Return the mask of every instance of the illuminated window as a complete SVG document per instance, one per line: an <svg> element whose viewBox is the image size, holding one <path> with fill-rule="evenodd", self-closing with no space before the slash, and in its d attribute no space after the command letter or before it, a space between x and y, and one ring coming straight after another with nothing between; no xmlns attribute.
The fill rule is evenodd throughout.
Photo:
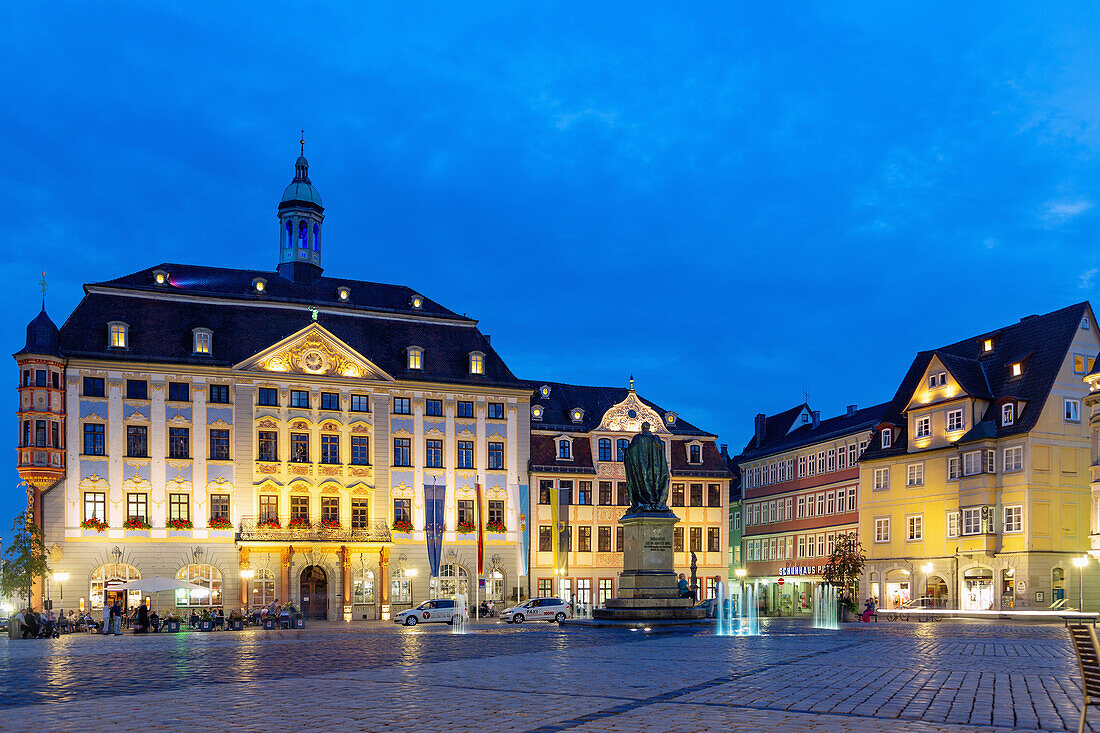
<svg viewBox="0 0 1100 733"><path fill-rule="evenodd" d="M542 420L544 410L541 405L533 405L531 413L534 420Z"/></svg>
<svg viewBox="0 0 1100 733"><path fill-rule="evenodd" d="M201 328L193 329L193 354L210 355L212 346L212 333L209 329Z"/></svg>
<svg viewBox="0 0 1100 733"><path fill-rule="evenodd" d="M337 293L338 299L342 301L347 301L350 297L350 291L347 287L338 288Z"/></svg>
<svg viewBox="0 0 1100 733"><path fill-rule="evenodd" d="M993 349L993 343L992 339L984 339L982 344L982 348L983 352L991 352Z"/></svg>
<svg viewBox="0 0 1100 733"><path fill-rule="evenodd" d="M169 273L163 270L158 270L153 271L154 280L157 285L165 285L169 283Z"/></svg>
<svg viewBox="0 0 1100 733"><path fill-rule="evenodd" d="M423 348L412 346L407 349L407 368L418 370L422 369L423 357Z"/></svg>
<svg viewBox="0 0 1100 733"><path fill-rule="evenodd" d="M1003 426L1008 426L1014 424L1014 419L1015 405L1012 403L1007 403L1002 406L1002 412L1001 417Z"/></svg>
<svg viewBox="0 0 1100 733"><path fill-rule="evenodd" d="M1022 372L1022 365L1019 361L1011 365L1011 373L1013 377L1017 377L1021 376Z"/></svg>
<svg viewBox="0 0 1100 733"><path fill-rule="evenodd" d="M571 412L571 418L573 422L578 423L582 422L584 413L583 409L579 408L574 408Z"/></svg>
<svg viewBox="0 0 1100 733"><path fill-rule="evenodd" d="M412 308L417 309L421 309L423 305L423 300L422 296L418 295L414 295L410 297L409 303Z"/></svg>
<svg viewBox="0 0 1100 733"><path fill-rule="evenodd" d="M109 326L109 348L125 349L128 348L128 324L121 322L112 322L108 324Z"/></svg>
<svg viewBox="0 0 1100 733"><path fill-rule="evenodd" d="M475 351L469 354L469 373L475 375L480 375L484 373L484 353ZM584 416L582 412L580 416Z"/></svg>
<svg viewBox="0 0 1100 733"><path fill-rule="evenodd" d="M252 282L252 286L256 293L261 293L265 292L267 284L265 278L255 278Z"/></svg>

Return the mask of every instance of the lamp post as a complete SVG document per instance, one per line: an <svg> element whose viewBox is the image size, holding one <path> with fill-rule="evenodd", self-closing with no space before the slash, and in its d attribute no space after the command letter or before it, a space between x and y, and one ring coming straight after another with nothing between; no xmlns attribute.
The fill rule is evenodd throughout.
<svg viewBox="0 0 1100 733"><path fill-rule="evenodd" d="M410 607L415 607L413 594L414 584L414 580L418 573L418 569L414 568L404 570L405 575L410 579Z"/></svg>
<svg viewBox="0 0 1100 733"><path fill-rule="evenodd" d="M243 606L243 611L247 612L249 604L249 600L248 585L255 576L255 571L250 568L245 568L240 570L240 577L242 580L242 586L241 599Z"/></svg>
<svg viewBox="0 0 1100 733"><path fill-rule="evenodd" d="M1072 563L1078 568L1079 574L1079 610L1083 612L1083 575L1084 569L1088 563L1088 556L1074 557Z"/></svg>
<svg viewBox="0 0 1100 733"><path fill-rule="evenodd" d="M63 583L69 579L69 573L65 572L58 572L53 575L54 579L58 581L60 593L60 612L58 615L59 619L64 612L63 607L64 604L63 599Z"/></svg>

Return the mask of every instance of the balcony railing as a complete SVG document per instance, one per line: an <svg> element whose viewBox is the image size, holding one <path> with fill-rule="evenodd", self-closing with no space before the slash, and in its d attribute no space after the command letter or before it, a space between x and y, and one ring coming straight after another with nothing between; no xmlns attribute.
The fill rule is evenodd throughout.
<svg viewBox="0 0 1100 733"><path fill-rule="evenodd" d="M324 527L319 521L305 527L287 527L275 528L260 525L259 517L249 516L242 518L238 528L238 541L300 542L304 540L338 542L391 542L390 524L385 520L378 520L366 527L352 527L344 525L337 527ZM280 520L285 525L286 521Z"/></svg>

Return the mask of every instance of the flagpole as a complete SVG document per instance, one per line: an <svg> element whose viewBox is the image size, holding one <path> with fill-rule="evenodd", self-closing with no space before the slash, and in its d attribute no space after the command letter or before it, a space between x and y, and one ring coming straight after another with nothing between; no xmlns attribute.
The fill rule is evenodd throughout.
<svg viewBox="0 0 1100 733"><path fill-rule="evenodd" d="M482 508L480 480L475 483L476 489L478 530L477 535L477 551L476 566L475 589L475 622L479 621L480 603L480 583L482 568L483 539L482 538Z"/></svg>

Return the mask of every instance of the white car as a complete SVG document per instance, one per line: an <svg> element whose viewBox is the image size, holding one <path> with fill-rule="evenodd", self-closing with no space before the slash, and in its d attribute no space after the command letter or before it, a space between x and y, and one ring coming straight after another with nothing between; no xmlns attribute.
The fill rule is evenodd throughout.
<svg viewBox="0 0 1100 733"><path fill-rule="evenodd" d="M527 620L536 621L534 620L547 621L553 623L573 617L569 607L561 598L534 598L514 607L505 609L501 614L501 619L507 623L522 623Z"/></svg>
<svg viewBox="0 0 1100 733"><path fill-rule="evenodd" d="M413 627L418 623L450 623L455 624L459 623L467 618L466 609L457 604L454 599L435 599L425 601L418 606L401 612L395 615L393 619L395 623Z"/></svg>

